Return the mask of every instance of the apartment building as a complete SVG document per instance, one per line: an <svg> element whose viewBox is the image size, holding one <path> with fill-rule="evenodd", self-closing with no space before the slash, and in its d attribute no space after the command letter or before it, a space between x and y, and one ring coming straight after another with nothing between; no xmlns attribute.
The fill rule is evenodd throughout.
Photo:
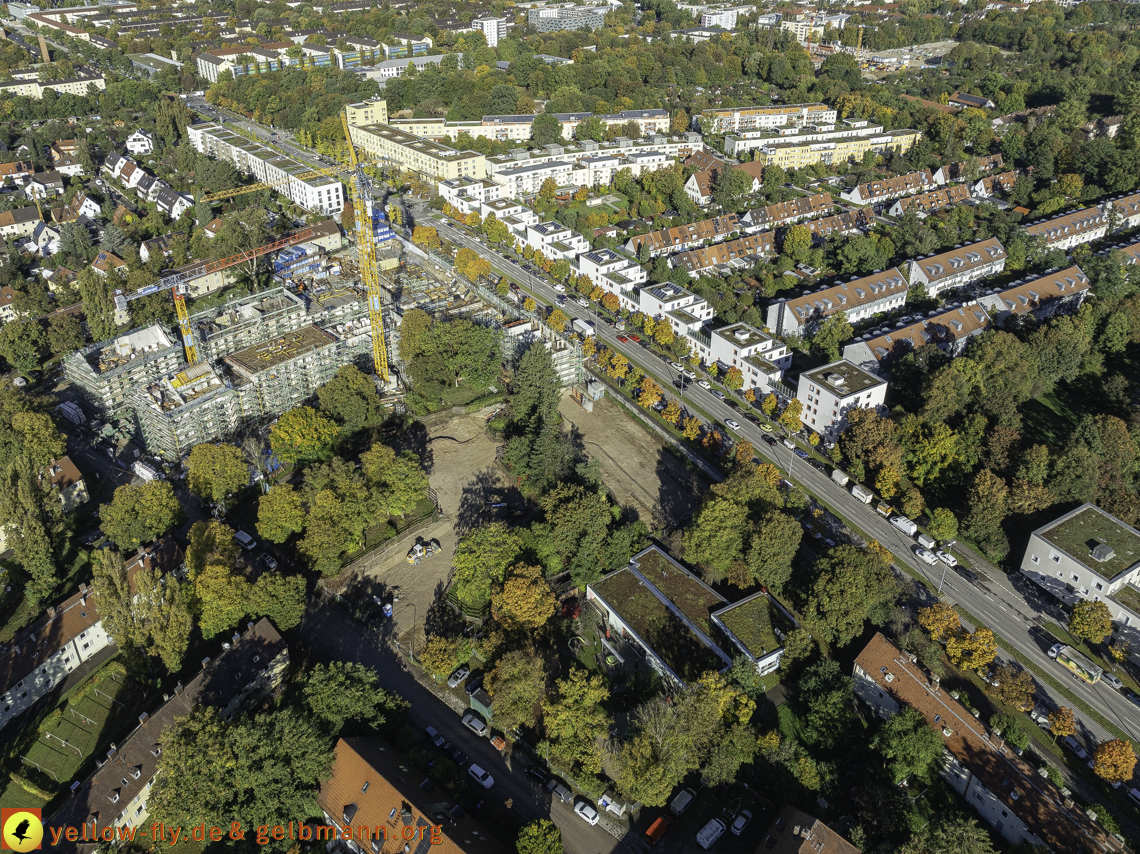
<svg viewBox="0 0 1140 854"><path fill-rule="evenodd" d="M624 246L627 250L639 256L645 246L650 257L666 256L718 240L723 240L741 232L742 228L739 218L735 213L698 222L654 231L630 237Z"/></svg>
<svg viewBox="0 0 1140 854"><path fill-rule="evenodd" d="M131 401L143 443L149 452L172 460L180 458L196 445L229 438L242 422L240 402L230 383L223 380L210 364L202 363L174 371L160 377L152 383L135 390Z"/></svg>
<svg viewBox="0 0 1140 854"><path fill-rule="evenodd" d="M948 101L948 105L960 109L995 109L997 105L991 100L981 96L977 96L960 92L956 92L949 97Z"/></svg>
<svg viewBox="0 0 1140 854"><path fill-rule="evenodd" d="M1040 238L1047 248L1069 250L1077 246L1097 240L1105 236L1108 232L1109 218L1099 207L1091 207L1046 220L1041 220L1028 225L1025 230L1030 237Z"/></svg>
<svg viewBox="0 0 1140 854"><path fill-rule="evenodd" d="M484 35L487 45L492 48L497 47L500 40L507 38L507 18L485 17L474 19L471 23L471 27Z"/></svg>
<svg viewBox="0 0 1140 854"><path fill-rule="evenodd" d="M724 136L724 150L727 155L747 160L753 157L753 152L766 146L788 141L803 143L820 143L861 138L883 133L883 126L870 124L867 120L850 118L839 124L815 124L795 125L766 129L745 130Z"/></svg>
<svg viewBox="0 0 1140 854"><path fill-rule="evenodd" d="M652 154L658 163L667 163L675 159L685 159L705 149L699 134L688 132L677 135L651 134L641 141L622 137L610 142L598 142L591 140L581 140L565 144L548 144L538 150L516 149L505 155L494 155L486 158L488 176L493 177L501 171L522 165L545 163L557 160L567 162L577 167L589 160L602 157L611 158L620 158L622 167L629 167L634 175L640 174L641 162L649 162L637 156L646 153ZM524 139L529 139L529 129Z"/></svg>
<svg viewBox="0 0 1140 854"><path fill-rule="evenodd" d="M571 182L572 163L560 160L555 160L543 163L524 164L511 168L500 170L494 176L494 180L503 186L502 195L505 197L523 197L536 195L547 179L553 180L558 187L568 186Z"/></svg>
<svg viewBox="0 0 1140 854"><path fill-rule="evenodd" d="M1120 196L1109 201L1106 205L1102 206L1107 215L1111 209L1116 220L1114 230L1127 230L1140 226L1140 193L1124 196Z"/></svg>
<svg viewBox="0 0 1140 854"><path fill-rule="evenodd" d="M821 103L812 103L709 109L704 110L693 121L694 129L716 134L749 130L762 130L788 126L817 125L834 125L837 120L837 110Z"/></svg>
<svg viewBox="0 0 1140 854"><path fill-rule="evenodd" d="M1087 277L1077 265L1053 271L1035 278L1018 280L1003 289L990 290L978 297L978 302L988 310L999 325L1004 325L1012 318L1031 316L1039 322L1058 314L1075 312L1089 293L1090 286Z"/></svg>
<svg viewBox="0 0 1140 854"><path fill-rule="evenodd" d="M129 410L134 391L173 371L184 363L181 343L171 338L161 325L155 324L148 327L136 329L108 341L92 344L68 356L64 361L64 375L77 389L86 406L105 420L115 420Z"/></svg>
<svg viewBox="0 0 1140 854"><path fill-rule="evenodd" d="M834 441L847 425L847 414L850 410L867 408L885 411L885 397L888 385L886 380L844 359L801 374L796 395L802 406L801 421L829 441Z"/></svg>
<svg viewBox="0 0 1140 854"><path fill-rule="evenodd" d="M778 854L862 854L859 849L818 819L786 803L766 832L762 850Z"/></svg>
<svg viewBox="0 0 1140 854"><path fill-rule="evenodd" d="M923 285L930 296L965 286L975 281L996 275L1003 271L1007 260L1006 250L996 238L956 247L952 250L925 258L910 261L910 283Z"/></svg>
<svg viewBox="0 0 1140 854"><path fill-rule="evenodd" d="M350 126L349 130L354 145L376 159L416 172L428 177L445 180L462 177L477 179L486 178L486 162L483 154L473 151L458 151L444 144L420 138L390 125L375 124L366 126Z"/></svg>
<svg viewBox="0 0 1140 854"><path fill-rule="evenodd" d="M758 394L768 393L782 377L784 371L791 365L792 355L786 344L744 323L737 323L714 330L699 330L688 333L692 351L705 365L717 364L723 374L733 367L741 370L744 381L742 391L753 390Z"/></svg>
<svg viewBox="0 0 1140 854"><path fill-rule="evenodd" d="M19 79L8 82L0 82L0 93L10 96L21 96L42 101L45 92L52 91L59 95L68 94L79 96L86 96L106 90L105 77L100 73L81 66L75 76L69 78L40 82L36 77Z"/></svg>
<svg viewBox="0 0 1140 854"><path fill-rule="evenodd" d="M859 185L852 189L843 192L839 195L843 200L862 205L875 204L906 195L924 192L936 185L928 168L896 177L881 179Z"/></svg>
<svg viewBox="0 0 1140 854"><path fill-rule="evenodd" d="M821 288L817 291L789 299L782 298L769 305L767 313L767 326L779 335L801 335L832 314L841 311L853 322L896 309L905 304L908 284L898 267L886 271Z"/></svg>
<svg viewBox="0 0 1140 854"><path fill-rule="evenodd" d="M363 127L376 124L388 124L388 116L386 100L377 98L372 100L346 105L345 109L347 121L350 127L355 126Z"/></svg>
<svg viewBox="0 0 1140 854"><path fill-rule="evenodd" d="M738 268L750 267L757 261L771 257L776 254L776 245L775 232L767 231L748 235L727 242L685 251L675 256L670 262L672 267L683 267L693 274L724 265L729 267Z"/></svg>
<svg viewBox="0 0 1140 854"><path fill-rule="evenodd" d="M634 175L639 175L643 171L652 171L662 165L666 160L666 156L658 152L646 152L629 155L628 162L615 153L581 158L571 171L571 183L579 187L601 187L610 185L621 168L630 168Z"/></svg>
<svg viewBox="0 0 1140 854"><path fill-rule="evenodd" d="M639 308L633 289L647 282L647 273L634 256L624 251L603 248L580 254L575 262L578 274L587 276L591 282L606 291L618 295L623 301L625 307L635 311L634 304Z"/></svg>
<svg viewBox="0 0 1140 854"><path fill-rule="evenodd" d="M894 217L900 217L913 209L920 217L965 201L971 197L971 189L965 184L956 184L917 195L907 196L897 200L888 210L888 215Z"/></svg>
<svg viewBox="0 0 1140 854"><path fill-rule="evenodd" d="M939 774L1011 847L1022 846L1060 852L1124 852L1124 845L1093 822L1083 809L1076 808L1068 795L1060 791L1028 761L1022 758L948 691L941 686L939 677L925 670L878 632L856 659L853 670L855 695L881 718L889 718L908 706L915 709L943 737L943 760L939 765Z"/></svg>
<svg viewBox="0 0 1140 854"><path fill-rule="evenodd" d="M1007 193L1011 191L1016 181L1017 175L1015 171L1011 170L1000 174L988 176L982 178L970 186L971 195L975 198L988 198L1000 193Z"/></svg>
<svg viewBox="0 0 1140 854"><path fill-rule="evenodd" d="M715 313L712 307L704 299L681 287L668 283L641 288L638 292L638 310L656 319L668 321L676 334L681 335L696 331L712 320Z"/></svg>
<svg viewBox="0 0 1140 854"><path fill-rule="evenodd" d="M819 43L822 39L825 31L828 27L838 30L843 30L850 15L840 13L833 15L797 15L795 19L782 19L779 23L780 29L791 32L800 44L811 42Z"/></svg>
<svg viewBox="0 0 1140 854"><path fill-rule="evenodd" d="M788 201L751 209L741 217L741 226L748 232L769 230L804 219L828 213L834 208L831 193L821 193L808 196L798 196Z"/></svg>
<svg viewBox="0 0 1140 854"><path fill-rule="evenodd" d="M311 168L258 143L250 141L219 124L211 122L188 126L187 133L190 143L197 151L231 163L240 171L273 186L275 190L306 210L329 216L340 212L344 206L344 188L339 180L322 176L303 178L298 176L311 172Z"/></svg>
<svg viewBox="0 0 1140 854"><path fill-rule="evenodd" d="M486 178L476 179L465 177L460 177L438 182L438 191L443 201L465 214L481 209L482 204L503 199L505 185Z"/></svg>
<svg viewBox="0 0 1140 854"><path fill-rule="evenodd" d="M284 288L277 288L234 300L190 315L189 324L194 333L196 345L201 362L218 363L226 355L297 330L310 323L308 307L303 299Z"/></svg>
<svg viewBox="0 0 1140 854"><path fill-rule="evenodd" d="M976 165L966 161L961 161L944 165L933 173L933 178L936 184L941 185L976 178L1003 167L1003 160L1000 154L977 158Z"/></svg>
<svg viewBox="0 0 1140 854"><path fill-rule="evenodd" d="M756 148L758 161L763 165L778 165L785 169L802 168L818 163L833 165L860 160L869 151L884 155L890 152L906 153L923 136L919 130L907 129L879 132L869 126L864 134L823 141L812 141L792 136L781 137L778 141L774 139Z"/></svg>
<svg viewBox="0 0 1140 854"><path fill-rule="evenodd" d="M534 252L540 252L548 259L571 261L589 250L589 243L583 236L556 221L548 221L526 227L526 243Z"/></svg>
<svg viewBox="0 0 1140 854"><path fill-rule="evenodd" d="M968 303L878 335L866 334L844 348L842 357L865 370L885 377L893 364L908 353L927 345L934 345L953 358L961 354L971 339L992 327L992 319L981 301Z"/></svg>
<svg viewBox="0 0 1140 854"><path fill-rule="evenodd" d="M607 5L599 6L541 7L528 10L527 19L529 26L538 32L548 32L582 30L596 30L604 26L605 18L611 8Z"/></svg>
<svg viewBox="0 0 1140 854"><path fill-rule="evenodd" d="M220 718L227 721L242 711L257 708L273 696L285 678L289 663L288 647L268 619L262 618L256 624L247 622L245 630L235 630L214 659L204 658L202 671L184 687L178 682L171 696L152 714L140 714L138 726L123 740L109 750L106 759L89 778L77 784L69 798L45 824L45 837L54 829L61 837L54 849L69 854L93 849L93 844L71 839L59 831L80 829L80 840L104 828L139 828L145 826L149 816L147 802L160 766L162 734L201 705L215 708Z"/></svg>

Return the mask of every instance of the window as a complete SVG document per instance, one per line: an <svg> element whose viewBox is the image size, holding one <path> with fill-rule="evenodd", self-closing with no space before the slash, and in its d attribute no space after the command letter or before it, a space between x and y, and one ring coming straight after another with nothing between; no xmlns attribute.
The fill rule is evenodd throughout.
<svg viewBox="0 0 1140 854"><path fill-rule="evenodd" d="M980 803L984 800L983 799L981 795L977 793L975 793L975 797L978 802Z"/></svg>
<svg viewBox="0 0 1140 854"><path fill-rule="evenodd" d="M1099 591L1103 591L1104 589L1103 584L1099 582L1095 582L1097 583L1094 583L1094 587Z"/></svg>
<svg viewBox="0 0 1140 854"><path fill-rule="evenodd" d="M1080 583L1080 577L1079 575L1075 573L1071 573L1071 580L1076 583Z"/></svg>
<svg viewBox="0 0 1140 854"><path fill-rule="evenodd" d="M1052 561L1056 563L1060 563L1060 556L1054 553L1052 553L1050 557L1051 557Z"/></svg>
<svg viewBox="0 0 1140 854"><path fill-rule="evenodd" d="M1034 564L1039 564L1040 560L1038 556L1036 555L1031 555L1031 562Z"/></svg>

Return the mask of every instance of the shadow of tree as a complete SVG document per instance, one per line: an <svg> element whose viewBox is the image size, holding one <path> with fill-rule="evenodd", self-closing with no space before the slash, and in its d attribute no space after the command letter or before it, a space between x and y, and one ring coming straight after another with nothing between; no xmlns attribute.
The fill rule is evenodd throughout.
<svg viewBox="0 0 1140 854"><path fill-rule="evenodd" d="M499 472L493 468L487 468L477 473L463 488L455 515L455 529L460 536L483 524L494 521L513 519L512 524L517 523L519 514L526 512L526 503L517 487L511 485L503 486Z"/></svg>
<svg viewBox="0 0 1140 854"><path fill-rule="evenodd" d="M447 637L453 637L461 634L467 625L466 620L447 603L447 595L448 583L441 581L436 586L432 603L428 608L423 620L424 632L426 636L441 635Z"/></svg>
<svg viewBox="0 0 1140 854"><path fill-rule="evenodd" d="M429 475L433 472L434 462L434 457L431 447L431 439L425 425L418 421L414 421L388 439L387 443L398 452L406 450L411 451L418 456L424 469Z"/></svg>
<svg viewBox="0 0 1140 854"><path fill-rule="evenodd" d="M710 484L707 477L690 468L667 448L660 448L655 473L659 487L657 503L658 509L666 528L682 527L688 523L699 507L704 494Z"/></svg>

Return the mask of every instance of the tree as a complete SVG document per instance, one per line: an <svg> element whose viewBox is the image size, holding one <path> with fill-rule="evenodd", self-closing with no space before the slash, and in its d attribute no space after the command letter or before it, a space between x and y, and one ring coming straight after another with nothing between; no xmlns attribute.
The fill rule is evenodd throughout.
<svg viewBox="0 0 1140 854"><path fill-rule="evenodd" d="M561 831L554 823L547 819L535 819L525 825L520 829L516 843L517 854L563 854L564 850Z"/></svg>
<svg viewBox="0 0 1140 854"><path fill-rule="evenodd" d="M978 825L976 821L962 816L955 816L941 819L931 832L925 838L915 835L904 845L896 849L897 854L997 854L990 840L989 832Z"/></svg>
<svg viewBox="0 0 1140 854"><path fill-rule="evenodd" d="M450 639L442 636L434 635L427 639L426 644L419 654L420 664L436 678L451 673L459 662L458 657L459 642L455 639Z"/></svg>
<svg viewBox="0 0 1140 854"><path fill-rule="evenodd" d="M194 577L194 591L199 613L199 627L204 638L210 638L234 626L250 613L252 585L229 566L222 564L210 564Z"/></svg>
<svg viewBox="0 0 1140 854"><path fill-rule="evenodd" d="M350 435L360 430L378 425L383 419L385 412L375 382L357 367L350 364L341 367L331 380L316 390L321 412L341 425L337 435Z"/></svg>
<svg viewBox="0 0 1140 854"><path fill-rule="evenodd" d="M792 399L785 407L779 417L779 423L783 426L791 433L797 433L802 427L800 416L802 412L802 405L801 401L797 399Z"/></svg>
<svg viewBox="0 0 1140 854"><path fill-rule="evenodd" d="M138 486L127 484L117 488L110 504L100 505L101 526L108 538L124 551L132 550L145 543L152 542L180 523L184 515L180 504L170 484L164 481L151 481Z"/></svg>
<svg viewBox="0 0 1140 854"><path fill-rule="evenodd" d="M700 436L702 424L698 418L690 416L685 418L683 422L683 437L690 441L694 441Z"/></svg>
<svg viewBox="0 0 1140 854"><path fill-rule="evenodd" d="M291 464L315 462L328 458L331 454L332 444L339 432L337 425L308 406L299 406L284 413L269 432L270 445L279 460Z"/></svg>
<svg viewBox="0 0 1140 854"><path fill-rule="evenodd" d="M1057 709L1049 713L1048 718L1050 725L1050 730L1054 736L1054 740L1059 737L1063 738L1074 734L1076 730L1076 720L1072 709L1068 707L1062 706Z"/></svg>
<svg viewBox="0 0 1140 854"><path fill-rule="evenodd" d="M1120 739L1114 739L1097 745L1093 755L1094 771L1098 776L1112 784L1123 783L1131 779L1137 759L1131 744L1127 741Z"/></svg>
<svg viewBox="0 0 1140 854"><path fill-rule="evenodd" d="M1111 613L1102 601L1081 600L1074 606L1069 619L1069 632L1074 636L1093 643L1100 644L1112 631L1112 620Z"/></svg>
<svg viewBox="0 0 1140 854"><path fill-rule="evenodd" d="M799 263L804 261L812 247L812 233L806 226L797 224L789 227L785 233L781 248L782 254L795 263Z"/></svg>
<svg viewBox="0 0 1140 854"><path fill-rule="evenodd" d="M991 630L985 627L978 627L972 632L963 631L950 637L946 646L947 655L957 667L967 670L977 670L987 667L995 659L997 651L996 640Z"/></svg>
<svg viewBox="0 0 1140 854"><path fill-rule="evenodd" d="M778 407L778 400L775 395L775 394L771 392L763 398L761 402L761 409L764 414L770 418L776 411Z"/></svg>
<svg viewBox="0 0 1140 854"><path fill-rule="evenodd" d="M1015 747L1024 750L1030 743L1029 734L1025 731L1017 717L1005 714L995 714L990 719L990 724L995 733L1000 735L1004 740Z"/></svg>
<svg viewBox="0 0 1140 854"><path fill-rule="evenodd" d="M303 575L285 576L272 572L262 575L248 592L248 610L253 616L269 618L278 629L286 631L300 625L307 603L307 584Z"/></svg>
<svg viewBox="0 0 1140 854"><path fill-rule="evenodd" d="M998 531L1007 511L1008 489L1005 481L987 469L983 469L977 474L967 495L966 504L970 509L962 525L962 533L976 540L984 540L992 536Z"/></svg>
<svg viewBox="0 0 1140 854"><path fill-rule="evenodd" d="M941 542L945 542L958 538L958 527L957 520L951 511L945 508L935 508L930 511L930 519L929 532L934 539Z"/></svg>
<svg viewBox="0 0 1140 854"><path fill-rule="evenodd" d="M890 761L889 766L892 782L899 783L913 775L925 782L930 782L934 771L942 755L943 748L941 733L931 728L918 710L911 706L906 706L898 713L889 718L883 726L878 737L879 751Z"/></svg>
<svg viewBox="0 0 1140 854"><path fill-rule="evenodd" d="M898 583L889 567L889 562L879 554L850 545L839 545L816 563L817 575L806 601L804 616L813 634L829 642L842 646L861 634L868 620L881 625L888 619L887 609L897 595Z"/></svg>
<svg viewBox="0 0 1140 854"><path fill-rule="evenodd" d="M420 458L408 449L397 454L392 448L376 442L370 449L361 455L360 464L366 485L370 488L373 507L385 509L390 515L402 516L413 510L420 499L427 494L429 480L422 468Z"/></svg>
<svg viewBox="0 0 1140 854"><path fill-rule="evenodd" d="M317 663L305 675L303 686L305 704L316 717L325 723L330 734L338 734L349 720L376 726L384 723L389 712L403 712L409 706L403 699L390 693L380 686L376 671L358 662L334 661L328 664Z"/></svg>
<svg viewBox="0 0 1140 854"><path fill-rule="evenodd" d="M831 659L820 659L805 670L800 678L797 704L801 706L808 736L811 741L826 749L836 746L843 740L855 723L853 685L853 679L844 674L838 662Z"/></svg>
<svg viewBox="0 0 1140 854"><path fill-rule="evenodd" d="M678 402L671 399L662 414L663 419L676 426L681 419L682 411Z"/></svg>
<svg viewBox="0 0 1140 854"><path fill-rule="evenodd" d="M552 590L544 575L542 567L519 563L508 570L504 581L491 596L492 613L504 625L532 630L540 628L555 614L557 604Z"/></svg>
<svg viewBox="0 0 1140 854"><path fill-rule="evenodd" d="M494 587L504 582L507 570L515 561L519 554L522 545L518 536L501 521L475 529L457 543L453 559L452 584L460 604L464 609L482 610L490 603Z"/></svg>
<svg viewBox="0 0 1140 854"><path fill-rule="evenodd" d="M747 557L747 564L756 581L766 586L777 595L781 594L791 575L793 562L803 536L803 529L799 522L787 514L775 509L762 515L757 521Z"/></svg>
<svg viewBox="0 0 1140 854"><path fill-rule="evenodd" d="M532 139L536 146L543 146L562 142L562 123L554 114L543 113L535 116L532 125Z"/></svg>
<svg viewBox="0 0 1140 854"><path fill-rule="evenodd" d="M604 706L611 694L599 674L590 674L581 668L572 668L566 677L556 681L554 694L546 697L542 703L543 721L553 763L568 768L576 775L596 775L602 771L602 744L613 723Z"/></svg>
<svg viewBox="0 0 1140 854"><path fill-rule="evenodd" d="M557 184L553 177L547 177L543 182L539 190L539 198L548 201L554 201L557 191Z"/></svg>
<svg viewBox="0 0 1140 854"><path fill-rule="evenodd" d="M158 772L146 806L157 820L186 828L203 823L214 826L288 825L289 821L312 812L313 791L329 774L333 758L332 741L320 731L316 718L291 708L259 714L255 717L240 716L223 721L215 707L201 706L162 735ZM269 841L270 847L280 853L296 843Z"/></svg>
<svg viewBox="0 0 1140 854"><path fill-rule="evenodd" d="M944 642L962 632L962 626L958 614L948 602L938 602L931 606L919 609L918 620L920 625L929 632L933 639L940 642Z"/></svg>
<svg viewBox="0 0 1140 854"><path fill-rule="evenodd" d="M488 674L485 685L488 694L493 698L496 725L508 732L519 726L532 726L536 723L542 698L545 694L546 674L542 658L532 650L512 650L503 655Z"/></svg>
<svg viewBox="0 0 1140 854"><path fill-rule="evenodd" d="M259 498L257 530L261 537L275 543L284 543L291 534L299 533L304 529L305 515L300 494L289 483L275 484L270 490Z"/></svg>
<svg viewBox="0 0 1140 854"><path fill-rule="evenodd" d="M547 318L547 324L556 331L563 331L569 322L567 315L559 308L554 308Z"/></svg>
<svg viewBox="0 0 1140 854"><path fill-rule="evenodd" d="M742 559L745 539L748 528L748 509L725 498L711 497L704 502L693 522L686 530L684 536L685 556L688 561L701 564L713 572L716 578L722 578L728 571L731 564Z"/></svg>
<svg viewBox="0 0 1140 854"><path fill-rule="evenodd" d="M24 318L17 322L9 322L0 327L0 355L16 370L27 373L40 367L42 354L47 344L42 325L37 319Z"/></svg>
<svg viewBox="0 0 1140 854"><path fill-rule="evenodd" d="M48 347L54 355L66 355L82 347L87 339L80 320L70 313L59 313L51 316L48 322L47 337Z"/></svg>
<svg viewBox="0 0 1140 854"><path fill-rule="evenodd" d="M848 321L845 312L838 311L824 319L815 333L812 337L812 346L824 355L829 362L839 361L841 353L841 345L852 338L854 334L854 329Z"/></svg>
<svg viewBox="0 0 1140 854"><path fill-rule="evenodd" d="M751 192L754 179L750 174L742 169L730 168L721 168L717 174L712 192L712 200L719 205L727 210L736 211L743 209L745 197Z"/></svg>
<svg viewBox="0 0 1140 854"><path fill-rule="evenodd" d="M995 680L998 684L994 691L998 698L1008 705L1022 712L1029 712L1034 706L1035 684L1032 676L1028 671L1005 663L995 671Z"/></svg>
<svg viewBox="0 0 1140 854"><path fill-rule="evenodd" d="M663 395L663 391L659 385L652 379L647 377L642 381L638 396L638 404L644 408L648 409L652 408L659 403Z"/></svg>
<svg viewBox="0 0 1140 854"><path fill-rule="evenodd" d="M192 449L186 461L187 485L191 492L204 501L223 506L227 505L230 498L250 482L250 472L240 449L233 445L225 444L201 443Z"/></svg>

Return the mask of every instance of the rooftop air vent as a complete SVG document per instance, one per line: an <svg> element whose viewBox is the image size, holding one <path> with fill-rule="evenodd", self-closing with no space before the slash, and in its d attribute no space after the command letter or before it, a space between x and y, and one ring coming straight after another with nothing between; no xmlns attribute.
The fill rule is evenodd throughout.
<svg viewBox="0 0 1140 854"><path fill-rule="evenodd" d="M1115 555L1114 549L1106 543L1101 542L1097 544L1091 551L1091 556L1099 562L1106 562L1113 559Z"/></svg>

